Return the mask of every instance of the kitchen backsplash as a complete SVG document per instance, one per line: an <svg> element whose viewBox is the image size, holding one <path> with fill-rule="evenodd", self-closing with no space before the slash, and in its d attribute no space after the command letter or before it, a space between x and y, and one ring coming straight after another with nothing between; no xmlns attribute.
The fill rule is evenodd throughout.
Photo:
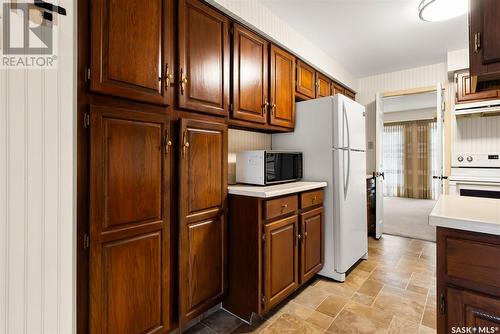
<svg viewBox="0 0 500 334"><path fill-rule="evenodd" d="M457 153L461 152L470 153L500 153L500 116L488 116L486 117L465 117L457 118L456 123L453 145L453 152Z"/></svg>
<svg viewBox="0 0 500 334"><path fill-rule="evenodd" d="M236 183L236 153L245 150L258 150L271 149L271 135L269 134L246 131L241 130L229 129L228 136L228 183L232 184Z"/></svg>

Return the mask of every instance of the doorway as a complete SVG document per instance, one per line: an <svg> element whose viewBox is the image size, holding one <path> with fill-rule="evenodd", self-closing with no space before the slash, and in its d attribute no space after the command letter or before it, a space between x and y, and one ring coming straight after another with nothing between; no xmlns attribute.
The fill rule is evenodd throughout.
<svg viewBox="0 0 500 334"><path fill-rule="evenodd" d="M442 102L443 92L440 84L434 87L418 89L411 92L396 92L377 94L377 188L377 238L383 233L426 240L435 241L435 227L428 225L428 217L443 189L443 106Z"/></svg>

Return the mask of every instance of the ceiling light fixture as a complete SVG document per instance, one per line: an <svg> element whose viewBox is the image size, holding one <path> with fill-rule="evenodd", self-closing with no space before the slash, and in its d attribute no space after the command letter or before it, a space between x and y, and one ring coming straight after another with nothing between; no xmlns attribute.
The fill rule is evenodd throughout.
<svg viewBox="0 0 500 334"><path fill-rule="evenodd" d="M422 0L418 8L419 12L419 16L422 20L431 22L447 20L464 14L468 11L468 0Z"/></svg>

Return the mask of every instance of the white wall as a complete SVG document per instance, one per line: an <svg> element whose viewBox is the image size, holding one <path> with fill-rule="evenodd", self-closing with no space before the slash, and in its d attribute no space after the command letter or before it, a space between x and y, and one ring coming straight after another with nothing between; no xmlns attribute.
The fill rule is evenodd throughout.
<svg viewBox="0 0 500 334"><path fill-rule="evenodd" d="M366 106L367 112L367 142L375 143L375 93L379 93L408 89L424 87L435 85L438 83L442 83L447 92L453 96L453 92L450 93L447 71L447 66L444 62L431 65L414 68L388 73L371 76L360 79L358 85L358 93L356 99L358 102ZM369 149L367 153L367 172L370 173L374 171L375 167L375 149L373 144L373 149ZM449 97L446 101L451 101Z"/></svg>
<svg viewBox="0 0 500 334"><path fill-rule="evenodd" d="M70 333L75 331L75 297L76 273L75 246L75 170L75 96L75 47L76 1L62 0L58 3L67 9L68 16L58 18L59 32L59 66L57 70L0 70L0 300L0 333L10 334L25 333Z"/></svg>
<svg viewBox="0 0 500 334"><path fill-rule="evenodd" d="M229 15L241 21L245 22L254 29L266 35L272 40L276 41L298 55L305 60L350 88L357 91L357 78L350 73L340 64L290 26L284 21L257 0L204 0L217 7Z"/></svg>
<svg viewBox="0 0 500 334"><path fill-rule="evenodd" d="M270 134L253 132L233 129L229 129L228 134L228 183L232 184L236 183L236 154L241 151L250 150L267 150L271 149L272 139Z"/></svg>

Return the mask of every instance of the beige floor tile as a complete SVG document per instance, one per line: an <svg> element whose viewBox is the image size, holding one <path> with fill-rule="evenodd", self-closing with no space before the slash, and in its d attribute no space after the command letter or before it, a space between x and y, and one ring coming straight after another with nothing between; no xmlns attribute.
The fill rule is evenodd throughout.
<svg viewBox="0 0 500 334"><path fill-rule="evenodd" d="M421 325L419 329L419 334L436 334L436 330L425 326Z"/></svg>
<svg viewBox="0 0 500 334"><path fill-rule="evenodd" d="M263 330L261 333L270 334L283 334L287 333L294 334L323 334L324 330L309 323L299 318L289 314L283 314L274 322Z"/></svg>
<svg viewBox="0 0 500 334"><path fill-rule="evenodd" d="M352 298L350 299L353 301L364 305L371 306L373 303L375 299L375 296L370 296L362 293L356 292Z"/></svg>
<svg viewBox="0 0 500 334"><path fill-rule="evenodd" d="M343 307L348 303L349 299L341 296L339 296L332 295L328 297L317 307L316 311L317 311L332 317L336 317Z"/></svg>
<svg viewBox="0 0 500 334"><path fill-rule="evenodd" d="M410 282L407 287L407 290L417 293L425 295L427 295L429 291L429 288L422 287L417 285L411 284L412 281L410 279Z"/></svg>
<svg viewBox="0 0 500 334"><path fill-rule="evenodd" d="M314 286L310 286L303 291L293 299L293 301L304 306L314 309L323 301L328 297L329 293L320 288Z"/></svg>
<svg viewBox="0 0 500 334"><path fill-rule="evenodd" d="M382 311L373 307L371 307L354 302L349 302L344 308L345 311L348 311L361 317L364 317L372 320L382 324L387 327L389 326L392 319L393 315L387 312Z"/></svg>
<svg viewBox="0 0 500 334"><path fill-rule="evenodd" d="M373 260L369 258L368 260L361 261L356 268L357 269L368 272L370 272L374 270L378 264L377 261Z"/></svg>
<svg viewBox="0 0 500 334"><path fill-rule="evenodd" d="M368 278L358 290L357 292L360 293L370 296L375 297L379 293L383 286L383 283Z"/></svg>
<svg viewBox="0 0 500 334"><path fill-rule="evenodd" d="M404 298L391 293L388 293L382 290L376 299L374 303L374 307L398 317L403 320L411 322L420 323L424 310L424 304L408 298Z"/></svg>
<svg viewBox="0 0 500 334"><path fill-rule="evenodd" d="M333 333L343 333L376 334L381 334L386 332L388 326L378 322L370 318L358 315L344 309L334 321L328 330Z"/></svg>
<svg viewBox="0 0 500 334"><path fill-rule="evenodd" d="M315 287L330 295L340 296L348 298L352 297L355 291L351 288L343 283L333 281L329 280L322 280L316 284Z"/></svg>
<svg viewBox="0 0 500 334"><path fill-rule="evenodd" d="M417 323L413 323L402 320L396 317L393 317L393 318L387 333L390 334L417 334L419 330L419 324Z"/></svg>
<svg viewBox="0 0 500 334"><path fill-rule="evenodd" d="M288 314L299 318L304 320L310 316L310 315L314 310L310 308L304 306L293 301L291 301L288 303L280 309L280 313L284 314Z"/></svg>
<svg viewBox="0 0 500 334"><path fill-rule="evenodd" d="M323 313L316 311L315 311L305 320L308 322L316 326L324 329L328 329L332 323L334 319L334 318Z"/></svg>
<svg viewBox="0 0 500 334"><path fill-rule="evenodd" d="M432 306L426 306L424 312L422 320L422 325L426 326L433 329L436 329L437 314L436 307Z"/></svg>
<svg viewBox="0 0 500 334"><path fill-rule="evenodd" d="M381 290L385 294L390 294L407 299L417 302L422 305L424 306L426 302L427 298L427 294L423 294L408 290L396 288L391 286L383 286L385 287Z"/></svg>

